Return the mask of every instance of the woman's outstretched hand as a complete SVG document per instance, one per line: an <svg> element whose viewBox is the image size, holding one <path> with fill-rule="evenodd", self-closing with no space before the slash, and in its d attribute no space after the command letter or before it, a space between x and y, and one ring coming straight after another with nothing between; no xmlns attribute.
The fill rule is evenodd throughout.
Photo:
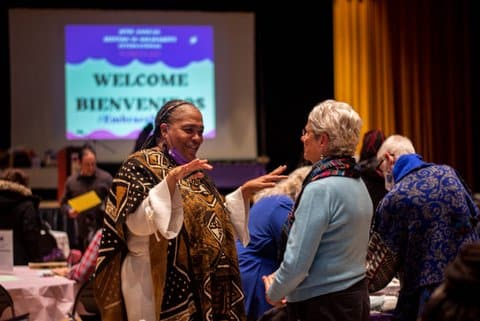
<svg viewBox="0 0 480 321"><path fill-rule="evenodd" d="M271 300L268 296L267 293L267 292L269 288L273 282L274 281L275 273L273 273L267 276L262 276L262 279L264 283L265 287L265 293L266 301L273 306L277 306L276 307L284 305L286 302L285 298L281 300L276 302Z"/></svg>
<svg viewBox="0 0 480 321"><path fill-rule="evenodd" d="M286 165L281 165L272 171L266 174L253 179L249 180L242 185L241 189L244 199L249 200L253 194L265 188L269 188L274 186L279 181L288 177L287 175L280 175L285 171L287 167Z"/></svg>

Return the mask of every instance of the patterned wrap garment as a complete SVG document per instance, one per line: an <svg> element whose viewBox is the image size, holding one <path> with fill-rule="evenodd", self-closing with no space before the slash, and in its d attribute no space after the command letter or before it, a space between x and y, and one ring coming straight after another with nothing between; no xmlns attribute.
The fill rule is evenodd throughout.
<svg viewBox="0 0 480 321"><path fill-rule="evenodd" d="M424 162L420 155L414 154L400 156L394 166L393 173L395 184L393 188L380 203L377 209L373 228L392 252L399 256L402 287L400 291L394 320L416 320L425 302L429 297L434 288L443 281L445 268L457 255L460 249L464 244L471 243L479 239L476 228L480 213L471 196L468 189L452 167L444 165L437 165Z"/></svg>
<svg viewBox="0 0 480 321"><path fill-rule="evenodd" d="M156 320L202 320L206 321L245 320L244 297L242 290L235 245L234 230L222 198L207 176L201 179L186 179L179 181L177 185L181 193L184 216L183 227L175 238L168 240L161 236L157 239L155 234L150 236L149 246L156 312ZM102 242L97 263L95 283L95 295L101 310L103 321L118 321L127 320L121 288L121 264L127 252L126 241L128 230L125 224L127 214L134 212L148 194L149 190L159 183L176 164L156 147L132 154L120 168L108 197Z"/></svg>

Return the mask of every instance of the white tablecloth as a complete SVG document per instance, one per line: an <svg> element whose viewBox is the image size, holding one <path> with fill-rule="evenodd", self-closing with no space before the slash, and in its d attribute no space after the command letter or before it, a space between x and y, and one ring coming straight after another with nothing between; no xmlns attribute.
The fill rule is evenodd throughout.
<svg viewBox="0 0 480 321"><path fill-rule="evenodd" d="M390 312L394 310L396 306L398 298L400 287L400 283L398 279L394 278L385 288L377 292L370 294L370 298L371 310L373 312Z"/></svg>
<svg viewBox="0 0 480 321"><path fill-rule="evenodd" d="M0 282L8 291L13 298L16 315L20 315L26 313L30 313L29 321L56 321L65 320L67 315L71 310L73 306L75 295L75 281L59 276L40 276L46 270L34 269L30 269L26 266L15 266L13 274L0 274ZM0 316L0 320L5 320L12 316L9 308Z"/></svg>

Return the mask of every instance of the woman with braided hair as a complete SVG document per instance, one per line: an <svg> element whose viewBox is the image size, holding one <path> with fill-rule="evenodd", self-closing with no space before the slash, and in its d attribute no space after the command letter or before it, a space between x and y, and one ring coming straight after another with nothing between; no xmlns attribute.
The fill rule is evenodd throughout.
<svg viewBox="0 0 480 321"><path fill-rule="evenodd" d="M276 182L288 176L280 175L286 168L282 165L270 173L247 181L239 188L224 198L218 191L206 172L212 168L207 159L198 159L196 154L203 141L203 120L199 109L190 102L181 100L173 100L166 103L157 113L153 134L145 143L144 148L128 157L118 171L107 199L105 219L95 278L95 295L100 308L103 321L151 321L166 320L197 321L245 320L244 299L239 272L235 242L237 237L245 244L249 242L248 223L248 208L250 197L261 189L274 186Z"/></svg>

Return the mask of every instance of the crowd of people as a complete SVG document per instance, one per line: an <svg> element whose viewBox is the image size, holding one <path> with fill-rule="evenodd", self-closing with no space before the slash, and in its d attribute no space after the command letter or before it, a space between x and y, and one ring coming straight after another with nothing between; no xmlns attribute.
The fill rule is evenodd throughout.
<svg viewBox="0 0 480 321"><path fill-rule="evenodd" d="M473 320L480 314L473 298L479 283L480 240L479 229L480 211L460 174L450 166L431 163L424 160L408 137L395 134L387 136L379 129L368 130L363 136L360 154L355 155L361 139L362 119L348 103L330 99L313 106L307 117L300 140L303 145L303 158L310 165L291 170L282 165L268 173L249 180L227 195L222 195L209 175L212 168L208 160L198 158L197 153L203 142L203 119L200 110L188 100L170 100L158 111L153 124L149 124L137 141L133 151L121 165L114 177L96 166L96 151L89 145L82 146L79 157L80 170L67 179L61 204L62 213L68 218L67 230L72 254L69 259L73 266L56 272L82 283L94 276L95 296L104 321L208 320L281 321L367 321L370 317L370 295L377 278L400 278L401 287L392 321ZM47 254L40 246L40 236L45 227L38 210L39 199L32 194L26 175L20 169L4 170L0 182L0 229L13 229L15 262L18 266L40 260ZM69 205L69 200L93 190L102 202L80 213Z"/></svg>

